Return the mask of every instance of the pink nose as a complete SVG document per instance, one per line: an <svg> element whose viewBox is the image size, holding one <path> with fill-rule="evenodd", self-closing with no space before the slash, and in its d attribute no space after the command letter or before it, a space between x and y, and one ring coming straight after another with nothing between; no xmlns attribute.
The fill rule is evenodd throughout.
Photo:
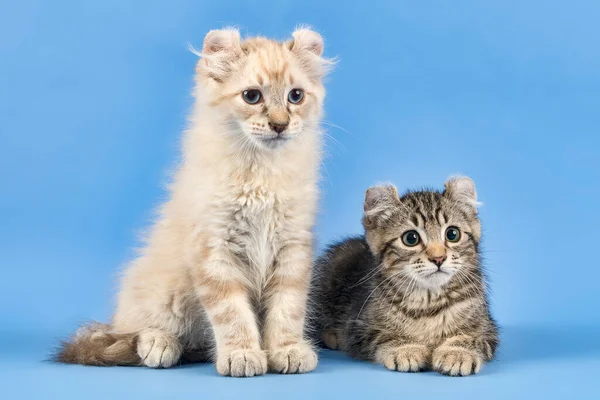
<svg viewBox="0 0 600 400"><path fill-rule="evenodd" d="M269 127L273 130L278 134L281 134L287 128L288 124L288 122L286 121L280 122L276 121L272 121L274 122L269 122Z"/></svg>
<svg viewBox="0 0 600 400"><path fill-rule="evenodd" d="M436 265L436 266L440 267L446 259L446 257L444 256L440 257L435 257L429 258L429 262L430 261Z"/></svg>

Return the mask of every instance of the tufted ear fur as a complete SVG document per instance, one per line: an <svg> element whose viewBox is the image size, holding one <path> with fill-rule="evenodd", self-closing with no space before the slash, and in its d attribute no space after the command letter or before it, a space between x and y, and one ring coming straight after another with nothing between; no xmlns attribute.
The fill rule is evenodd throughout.
<svg viewBox="0 0 600 400"><path fill-rule="evenodd" d="M399 197L398 192L396 187L392 185L383 185L379 186L375 186L367 189L365 196L364 211L370 213L377 212L377 208L385 207L385 206L397 204L399 201Z"/></svg>
<svg viewBox="0 0 600 400"><path fill-rule="evenodd" d="M391 214L391 213L400 203L398 192L396 187L392 185L381 185L372 187L367 190L365 196L363 225L364 223L365 228L371 227L381 221L387 219Z"/></svg>
<svg viewBox="0 0 600 400"><path fill-rule="evenodd" d="M243 53L241 45L240 32L232 27L219 30L210 30L205 37L202 51L199 55L202 57L201 64L201 69L205 75L218 81L223 79L232 72L235 61L239 59Z"/></svg>
<svg viewBox="0 0 600 400"><path fill-rule="evenodd" d="M461 176L457 176L449 179L445 182L445 188L444 195L470 206L475 209L482 204L477 201L477 194L473 180L467 177Z"/></svg>
<svg viewBox="0 0 600 400"><path fill-rule="evenodd" d="M320 57L322 56L324 48L324 43L321 35L314 31L308 28L299 28L294 31L292 35L293 41L291 49L294 53L299 54L304 52L308 52Z"/></svg>
<svg viewBox="0 0 600 400"><path fill-rule="evenodd" d="M320 79L328 73L335 64L335 60L326 59L322 57L324 49L324 41L320 34L307 27L300 27L292 33L293 39L288 43L288 47L297 57L300 61L302 66L310 75L313 79Z"/></svg>

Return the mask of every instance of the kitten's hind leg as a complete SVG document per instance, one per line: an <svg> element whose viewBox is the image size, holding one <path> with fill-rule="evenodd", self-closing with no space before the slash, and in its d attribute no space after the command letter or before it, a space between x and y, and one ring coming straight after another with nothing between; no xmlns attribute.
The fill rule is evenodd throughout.
<svg viewBox="0 0 600 400"><path fill-rule="evenodd" d="M169 264L164 260L144 257L136 260L124 277L117 307L112 323L115 332L137 332L137 339L135 345L135 350L140 359L140 364L153 368L168 368L178 363L181 356L183 346L180 340L187 331L186 327L190 325L196 316L192 311L194 307L199 308L195 296L187 294L190 290L184 269L177 265Z"/></svg>
<svg viewBox="0 0 600 400"><path fill-rule="evenodd" d="M144 329L139 335L137 347L137 351L144 365L153 368L168 368L179 362L182 352L182 347L178 339L170 333L159 329Z"/></svg>
<svg viewBox="0 0 600 400"><path fill-rule="evenodd" d="M339 350L341 346L340 345L340 341L338 333L334 330L332 329L328 329L323 332L321 339L326 347L332 350Z"/></svg>

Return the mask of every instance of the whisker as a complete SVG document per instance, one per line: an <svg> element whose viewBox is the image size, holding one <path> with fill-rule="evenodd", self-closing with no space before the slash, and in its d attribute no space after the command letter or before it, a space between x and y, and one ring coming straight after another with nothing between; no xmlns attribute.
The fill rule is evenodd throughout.
<svg viewBox="0 0 600 400"><path fill-rule="evenodd" d="M377 273L381 271L384 266L382 262L381 264L374 269L375 270L370 271L364 276L358 282L353 285L349 286L349 288L353 288L360 285L373 278Z"/></svg>
<svg viewBox="0 0 600 400"><path fill-rule="evenodd" d="M401 275L399 281L393 282L395 281L390 281L390 285L389 283L384 289L385 291L387 288L385 295L381 296L381 297L377 303L378 308L384 301L389 300L389 295L394 288L401 289L406 280L408 279L406 275L401 272L395 276ZM390 307L394 305L392 303ZM392 301L393 303L393 298Z"/></svg>
<svg viewBox="0 0 600 400"><path fill-rule="evenodd" d="M408 277L410 280L408 285L408 289L404 292L403 296L400 302L401 304L404 303L405 296L410 292L412 287L413 283L416 283L416 279L412 276L409 275ZM401 285L398 285L398 289L395 293L394 296L391 301L390 307L386 316L386 319L389 319L390 314L392 309L394 305L394 301L400 290L402 288Z"/></svg>
<svg viewBox="0 0 600 400"><path fill-rule="evenodd" d="M336 124L330 122L330 121L323 120L320 122L324 125L325 125L338 129L347 134L352 135L354 135L353 134L344 128Z"/></svg>
<svg viewBox="0 0 600 400"><path fill-rule="evenodd" d="M389 276L389 277L385 279L376 286L371 292L364 302L360 309L358 315L357 313L357 318L359 317L363 310L365 305L379 287L384 283L388 281L401 273L402 272L398 272L397 274Z"/></svg>

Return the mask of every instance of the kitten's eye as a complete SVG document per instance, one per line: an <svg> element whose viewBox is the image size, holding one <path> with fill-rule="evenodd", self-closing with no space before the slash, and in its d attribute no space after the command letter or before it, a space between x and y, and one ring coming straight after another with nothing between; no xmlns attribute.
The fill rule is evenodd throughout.
<svg viewBox="0 0 600 400"><path fill-rule="evenodd" d="M445 238L450 242L457 242L460 240L461 236L461 232L460 232L459 228L455 227L456 226L451 226L446 229Z"/></svg>
<svg viewBox="0 0 600 400"><path fill-rule="evenodd" d="M288 101L293 104L297 104L301 103L304 98L304 91L301 89L293 89L289 92L288 97Z"/></svg>
<svg viewBox="0 0 600 400"><path fill-rule="evenodd" d="M402 242L407 246L412 247L417 245L420 241L420 237L416 230L411 230L406 232L402 235Z"/></svg>
<svg viewBox="0 0 600 400"><path fill-rule="evenodd" d="M257 89L248 89L248 90L243 91L242 96L245 102L252 105L256 104L260 102L262 98L262 93Z"/></svg>

